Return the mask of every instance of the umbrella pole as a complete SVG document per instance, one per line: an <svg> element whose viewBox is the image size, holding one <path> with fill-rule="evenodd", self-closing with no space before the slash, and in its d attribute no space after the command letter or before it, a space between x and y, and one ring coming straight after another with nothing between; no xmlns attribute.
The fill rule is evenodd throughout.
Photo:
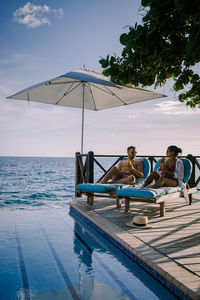
<svg viewBox="0 0 200 300"><path fill-rule="evenodd" d="M83 154L83 141L84 127L84 106L85 102L84 104L85 98L84 100L85 94L84 92L85 84L83 81L83 95L82 110L82 127L81 142L81 154Z"/></svg>

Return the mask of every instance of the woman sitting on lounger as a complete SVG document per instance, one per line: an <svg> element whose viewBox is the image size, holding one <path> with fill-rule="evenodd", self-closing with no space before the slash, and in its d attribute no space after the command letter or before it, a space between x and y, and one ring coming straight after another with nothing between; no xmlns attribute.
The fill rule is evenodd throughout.
<svg viewBox="0 0 200 300"><path fill-rule="evenodd" d="M143 185L142 188L149 188L154 189L162 187L175 187L179 185L179 180L180 182L183 178L184 174L184 167L182 161L179 159L177 157L179 153L183 153L181 149L173 145L167 148L167 153L166 151L167 159L163 158L161 160L160 166L157 172L153 172L148 176ZM153 181L155 182L151 185L150 185Z"/></svg>

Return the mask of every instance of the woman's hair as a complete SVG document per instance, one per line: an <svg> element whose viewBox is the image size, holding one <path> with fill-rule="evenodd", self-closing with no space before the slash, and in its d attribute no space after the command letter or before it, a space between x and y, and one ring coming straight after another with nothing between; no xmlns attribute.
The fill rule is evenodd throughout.
<svg viewBox="0 0 200 300"><path fill-rule="evenodd" d="M169 151L174 152L175 156L176 156L180 153L182 153L182 149L181 149L174 145L172 145L168 147Z"/></svg>

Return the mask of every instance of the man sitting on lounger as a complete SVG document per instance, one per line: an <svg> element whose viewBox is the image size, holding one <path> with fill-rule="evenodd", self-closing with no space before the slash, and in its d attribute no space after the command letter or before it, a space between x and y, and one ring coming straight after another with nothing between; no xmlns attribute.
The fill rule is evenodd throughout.
<svg viewBox="0 0 200 300"><path fill-rule="evenodd" d="M99 183L120 183L131 184L135 184L137 178L142 178L144 177L143 170L143 165L142 161L138 160L135 160L136 153L136 149L134 146L130 146L127 148L128 160L120 161L118 167L114 166L102 179ZM111 180L111 181L108 180L112 179Z"/></svg>

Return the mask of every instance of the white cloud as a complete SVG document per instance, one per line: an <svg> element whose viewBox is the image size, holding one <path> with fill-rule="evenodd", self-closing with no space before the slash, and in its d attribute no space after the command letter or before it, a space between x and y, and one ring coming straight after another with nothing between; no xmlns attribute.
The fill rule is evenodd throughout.
<svg viewBox="0 0 200 300"><path fill-rule="evenodd" d="M29 28L32 28L41 26L44 24L49 24L51 23L49 19L50 15L55 15L59 17L63 17L63 9L51 9L49 6L45 5L44 6L40 5L35 5L29 2L28 3L23 6L25 7L21 7L16 10L13 14L14 21L20 24L22 24Z"/></svg>
<svg viewBox="0 0 200 300"><path fill-rule="evenodd" d="M156 106L157 106L159 107L155 110L158 111L163 111L170 110L177 106L181 104L181 103L177 101L167 100L169 101L164 101L156 104Z"/></svg>
<svg viewBox="0 0 200 300"><path fill-rule="evenodd" d="M168 115L191 115L195 113L200 113L200 111L197 107L197 109L193 109L189 107L186 107L185 103L182 103L178 101L174 101L170 100L168 101L167 101L156 104L157 108L156 107L155 111L158 112Z"/></svg>
<svg viewBox="0 0 200 300"><path fill-rule="evenodd" d="M131 114L126 117L128 118L130 119L131 118L136 118L136 115L135 114Z"/></svg>

